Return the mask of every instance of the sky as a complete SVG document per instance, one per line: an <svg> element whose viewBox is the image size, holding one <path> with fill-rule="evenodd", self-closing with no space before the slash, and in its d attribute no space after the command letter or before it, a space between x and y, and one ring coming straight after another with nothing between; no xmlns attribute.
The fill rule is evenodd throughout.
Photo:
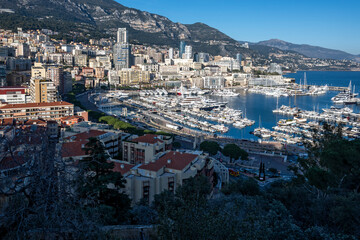
<svg viewBox="0 0 360 240"><path fill-rule="evenodd" d="M130 7L164 16L175 22L180 22L186 24L201 22L218 29L236 40L254 42L272 39L276 38L293 43L302 44L307 44L345 51L354 54L360 54L360 0L249 0L245 1L241 0L115 0L125 6Z"/></svg>

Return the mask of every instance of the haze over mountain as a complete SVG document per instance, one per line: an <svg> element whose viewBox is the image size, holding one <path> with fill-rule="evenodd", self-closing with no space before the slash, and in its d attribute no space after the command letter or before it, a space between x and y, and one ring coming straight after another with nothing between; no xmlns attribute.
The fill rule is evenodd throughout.
<svg viewBox="0 0 360 240"><path fill-rule="evenodd" d="M278 48L282 50L288 50L295 51L309 57L325 59L332 59L343 60L343 59L356 61L360 63L360 55L354 55L343 51L331 49L315 46L304 44L295 44L284 41L277 39L270 39L272 40L262 41L256 44L272 47Z"/></svg>

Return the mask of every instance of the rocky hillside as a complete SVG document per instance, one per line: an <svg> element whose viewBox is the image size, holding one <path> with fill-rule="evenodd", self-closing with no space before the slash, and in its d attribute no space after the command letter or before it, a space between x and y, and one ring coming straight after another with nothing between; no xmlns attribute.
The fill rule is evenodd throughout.
<svg viewBox="0 0 360 240"><path fill-rule="evenodd" d="M325 59L350 60L360 62L360 56L358 55L354 55L347 53L343 51L324 48L322 47L314 46L303 44L295 44L280 40L276 39L270 39L272 40L262 41L257 44L266 46L273 47L283 50L288 50L295 51L309 57Z"/></svg>
<svg viewBox="0 0 360 240"><path fill-rule="evenodd" d="M178 47L181 40L185 40L188 44L192 45L195 52L207 52L213 55L234 56L238 53L242 53L243 57L251 57L256 65L267 65L272 62L281 63L286 69L312 69L313 63L305 65L302 60L305 55L312 56L307 52L285 45L263 42L259 44L252 44L249 49L241 47L241 43L214 28L202 23L188 24L174 23L166 17L126 7L113 0L0 0L0 28L16 30L17 27L21 27L25 30L32 29L50 29L59 33L55 38L80 41L87 41L91 38L114 37L118 27L127 27L131 43L155 45L173 47ZM348 69L351 63L346 63L344 67L338 69Z"/></svg>
<svg viewBox="0 0 360 240"><path fill-rule="evenodd" d="M178 46L179 41L183 39L194 46L195 51L206 51L212 54L235 55L238 51L248 56L252 53L247 49L241 48L239 43L233 39L217 30L206 25L199 23L188 25L173 22L167 18L162 16L126 7L112 0L2 0L0 3L0 9L7 9L0 14L0 26L4 28L15 28L19 25L26 29L41 27L48 27L67 35L70 39L74 36L71 32L79 32L83 37L90 36L114 35L118 27L128 27L130 38L133 42L173 46L174 47Z"/></svg>

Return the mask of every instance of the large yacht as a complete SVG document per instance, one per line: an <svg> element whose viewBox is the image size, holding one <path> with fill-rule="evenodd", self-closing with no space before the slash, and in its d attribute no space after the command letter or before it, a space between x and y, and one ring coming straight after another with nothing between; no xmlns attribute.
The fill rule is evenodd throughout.
<svg viewBox="0 0 360 240"><path fill-rule="evenodd" d="M226 97L234 97L239 96L239 94L232 91L228 89L224 89L226 90L214 90L212 94L212 95Z"/></svg>

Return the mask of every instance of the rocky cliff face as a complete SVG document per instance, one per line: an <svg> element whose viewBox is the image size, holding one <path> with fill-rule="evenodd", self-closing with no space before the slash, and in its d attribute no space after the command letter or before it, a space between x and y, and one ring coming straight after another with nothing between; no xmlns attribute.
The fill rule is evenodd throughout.
<svg viewBox="0 0 360 240"><path fill-rule="evenodd" d="M241 48L238 42L217 30L206 25L199 23L188 25L173 22L167 18L162 16L126 7L112 0L2 0L0 3L0 9L4 8L12 10L16 14L44 22L49 21L57 21L61 24L68 25L76 23L78 32L85 28L88 32L89 26L103 33L114 34L119 27L128 27L130 38L136 42L163 45L178 46L180 40L184 40L193 45L195 51L206 51L212 54L234 55L239 52L249 56L251 51L247 49Z"/></svg>
<svg viewBox="0 0 360 240"><path fill-rule="evenodd" d="M50 18L58 20L81 22L83 22L95 25L106 30L111 30L112 28L116 28L120 25L126 25L135 30L150 33L164 33L168 36L174 38L189 38L191 34L185 25L178 23L174 23L165 17L138 10L125 7L112 0L101 0L97 1L91 0L87 1L81 0L4 0L0 2L0 8L5 8L13 10L16 13L37 18Z"/></svg>

